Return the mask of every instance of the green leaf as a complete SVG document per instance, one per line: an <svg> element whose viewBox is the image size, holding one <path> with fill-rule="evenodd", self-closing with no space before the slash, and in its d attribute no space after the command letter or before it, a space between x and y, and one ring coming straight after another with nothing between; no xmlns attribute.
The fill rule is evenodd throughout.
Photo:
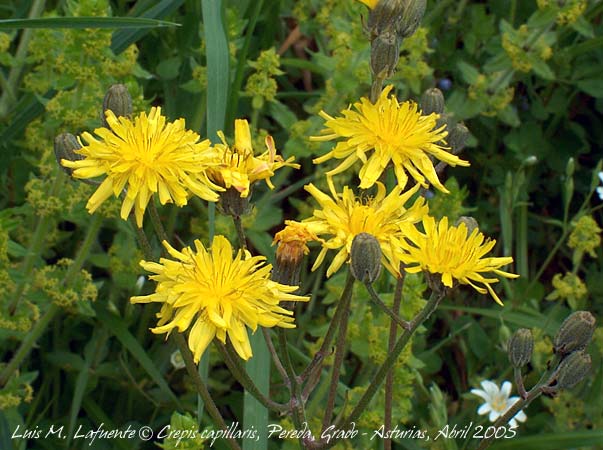
<svg viewBox="0 0 603 450"><path fill-rule="evenodd" d="M463 78L466 83L471 84L475 83L478 79L479 73L478 69L467 63L463 61L458 61L457 66Z"/></svg>
<svg viewBox="0 0 603 450"><path fill-rule="evenodd" d="M147 354L145 350L130 332L121 318L100 307L96 307L96 312L98 318L132 355L140 364L154 382L158 385L159 389L181 409L183 408L180 401L172 391L161 373Z"/></svg>
<svg viewBox="0 0 603 450"><path fill-rule="evenodd" d="M582 91L596 98L603 98L603 84L600 78L596 79L591 79L581 80L576 83L577 87Z"/></svg>
<svg viewBox="0 0 603 450"><path fill-rule="evenodd" d="M554 73L546 63L541 59L537 56L529 58L529 62L532 64L532 68L535 73L542 78L548 80L553 80L556 78Z"/></svg>
<svg viewBox="0 0 603 450"><path fill-rule="evenodd" d="M154 19L147 18L125 17L51 17L47 18L19 19L10 19L0 20L0 29L46 28L71 28L80 29L103 28L117 29L122 28L151 28L156 27L179 26L177 23Z"/></svg>
<svg viewBox="0 0 603 450"><path fill-rule="evenodd" d="M571 28L578 32L581 35L587 38L594 38L595 36L592 24L585 19L584 16L579 16L577 20L571 24Z"/></svg>

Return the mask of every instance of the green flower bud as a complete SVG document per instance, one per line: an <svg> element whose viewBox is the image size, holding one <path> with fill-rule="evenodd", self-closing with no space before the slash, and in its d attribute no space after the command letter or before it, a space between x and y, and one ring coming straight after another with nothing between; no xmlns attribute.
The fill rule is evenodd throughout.
<svg viewBox="0 0 603 450"><path fill-rule="evenodd" d="M592 363L591 356L583 351L575 351L565 358L558 367L556 387L560 389L569 389L573 387L578 383L584 379L591 369Z"/></svg>
<svg viewBox="0 0 603 450"><path fill-rule="evenodd" d="M463 122L459 122L453 127L449 131L449 133L446 139L447 142L451 148L453 154L458 154L465 148L467 140L469 136L469 131Z"/></svg>
<svg viewBox="0 0 603 450"><path fill-rule="evenodd" d="M385 79L390 77L394 74L399 58L399 53L400 43L395 33L391 32L386 32L378 35L371 43L371 55L370 64L372 73L375 78Z"/></svg>
<svg viewBox="0 0 603 450"><path fill-rule="evenodd" d="M121 84L114 84L108 89L103 101L102 112L101 117L102 123L105 128L110 128L106 121L105 112L110 109L115 115L117 117L123 116L127 117L132 114L132 99L125 85Z"/></svg>
<svg viewBox="0 0 603 450"><path fill-rule="evenodd" d="M354 237L351 248L351 272L354 278L364 283L373 283L379 277L381 270L381 258L382 254L379 242L374 236L368 233L360 233Z"/></svg>
<svg viewBox="0 0 603 450"><path fill-rule="evenodd" d="M403 38L408 37L415 33L424 15L426 7L426 0L406 0L406 4L404 10L402 20L399 22L397 30L399 37Z"/></svg>
<svg viewBox="0 0 603 450"><path fill-rule="evenodd" d="M507 349L509 360L514 368L522 368L530 362L534 346L534 340L531 331L525 328L519 328L512 336L509 341Z"/></svg>
<svg viewBox="0 0 603 450"><path fill-rule="evenodd" d="M554 339L554 353L560 356L564 356L576 351L583 350L589 343L593 335L596 321L593 315L587 311L576 311L566 318L559 329Z"/></svg>
<svg viewBox="0 0 603 450"><path fill-rule="evenodd" d="M55 137L54 144L54 151L56 160L59 166L64 171L70 176L73 174L73 169L65 167L61 164L61 160L75 161L83 159L85 157L74 152L82 147L76 137L69 133L63 133Z"/></svg>
<svg viewBox="0 0 603 450"><path fill-rule="evenodd" d="M440 89L436 88L430 88L423 93L421 97L420 103L422 114L427 115L432 113L441 114L444 112L444 107L445 103L443 94Z"/></svg>

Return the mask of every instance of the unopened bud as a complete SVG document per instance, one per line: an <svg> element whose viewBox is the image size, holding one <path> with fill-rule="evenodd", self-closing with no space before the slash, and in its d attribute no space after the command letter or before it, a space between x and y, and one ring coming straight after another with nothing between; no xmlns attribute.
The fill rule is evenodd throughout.
<svg viewBox="0 0 603 450"><path fill-rule="evenodd" d="M465 148L467 140L470 134L468 129L463 122L460 122L450 129L449 128L449 133L446 139L447 142L451 148L453 154L458 154Z"/></svg>
<svg viewBox="0 0 603 450"><path fill-rule="evenodd" d="M371 57L370 62L372 74L376 78L380 78L385 79L390 77L394 74L399 58L399 51L400 45L399 40L394 32L385 32L378 35L371 43Z"/></svg>
<svg viewBox="0 0 603 450"><path fill-rule="evenodd" d="M440 89L436 88L430 88L423 93L421 97L420 104L423 115L428 115L433 113L440 114L444 112L444 108L445 104L444 97Z"/></svg>
<svg viewBox="0 0 603 450"><path fill-rule="evenodd" d="M509 341L507 350L509 359L514 368L519 368L523 367L530 362L533 351L534 341L531 331L525 328L519 328L512 336Z"/></svg>
<svg viewBox="0 0 603 450"><path fill-rule="evenodd" d="M527 166L533 166L538 163L538 159L535 155L531 155L524 159L523 164L525 164Z"/></svg>
<svg viewBox="0 0 603 450"><path fill-rule="evenodd" d="M587 311L576 311L566 318L559 329L554 339L554 353L560 356L564 356L576 351L584 349L589 343L593 335L596 321L593 315Z"/></svg>
<svg viewBox="0 0 603 450"><path fill-rule="evenodd" d="M63 133L55 137L54 144L54 151L56 160L59 166L70 176L73 174L73 169L62 166L61 160L75 161L83 159L85 158L81 155L75 153L75 150L81 149L82 147L75 136L69 133Z"/></svg>
<svg viewBox="0 0 603 450"><path fill-rule="evenodd" d="M456 222L456 226L458 226L462 223L464 223L467 229L467 235L470 236L474 229L479 229L479 225L476 219L470 216L461 216Z"/></svg>
<svg viewBox="0 0 603 450"><path fill-rule="evenodd" d="M560 389L569 389L573 387L587 376L591 369L592 363L591 356L583 351L575 351L565 358L560 364L558 368L556 387Z"/></svg>
<svg viewBox="0 0 603 450"><path fill-rule="evenodd" d="M101 118L104 128L110 128L106 121L105 112L110 109L115 115L117 117L123 116L127 117L132 114L132 99L125 85L121 84L114 84L108 89L103 101Z"/></svg>
<svg viewBox="0 0 603 450"><path fill-rule="evenodd" d="M414 34L418 27L424 15L426 7L426 0L406 0L402 19L399 23L397 30L399 36L402 38L408 37Z"/></svg>
<svg viewBox="0 0 603 450"><path fill-rule="evenodd" d="M360 233L354 237L351 248L351 265L350 263L351 272L354 278L364 283L373 283L379 277L381 270L381 258L382 254L380 245L377 239L372 235L368 233Z"/></svg>

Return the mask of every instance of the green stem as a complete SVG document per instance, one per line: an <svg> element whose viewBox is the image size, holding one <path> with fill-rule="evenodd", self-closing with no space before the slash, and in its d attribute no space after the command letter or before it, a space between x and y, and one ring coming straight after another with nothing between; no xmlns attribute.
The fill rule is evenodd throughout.
<svg viewBox="0 0 603 450"><path fill-rule="evenodd" d="M378 294L370 283L365 283L366 288L370 295L372 301L385 313L397 324L404 329L409 329L410 323L402 319L395 313L389 308L385 304L380 298Z"/></svg>
<svg viewBox="0 0 603 450"><path fill-rule="evenodd" d="M60 311L60 307L53 303L42 316L31 330L27 334L25 338L21 343L19 348L9 363L5 366L0 375L0 387L4 386L12 375L18 368L24 359L28 356L30 351L37 341L40 336L45 332L47 327L54 318L56 314Z"/></svg>
<svg viewBox="0 0 603 450"><path fill-rule="evenodd" d="M391 369L387 374L385 382L384 429L387 434L391 429L392 421L392 413L393 407L392 403L393 399L393 372ZM398 316L402 297L402 292L405 276L405 271L401 268L400 273L402 274L398 277L394 294L393 307L393 313ZM391 321L388 340L388 353L390 353L394 350L397 333L397 324ZM384 440L384 450L391 450L392 446L392 441L389 435Z"/></svg>
<svg viewBox="0 0 603 450"><path fill-rule="evenodd" d="M329 348L333 339L341 319L343 312L342 306L345 301L344 299L351 296L354 282L354 277L347 277L346 284L340 298L335 312L320 348L310 363L302 373L300 377L302 381L313 378L313 374L320 371L324 358L330 353ZM309 392L313 387L311 382L309 382L305 390L304 388L304 398L309 397Z"/></svg>
<svg viewBox="0 0 603 450"><path fill-rule="evenodd" d="M149 210L151 221L158 238L161 242L165 241L169 243L169 239L161 221L155 202L151 198Z"/></svg>
<svg viewBox="0 0 603 450"><path fill-rule="evenodd" d="M21 271L22 277L16 288L13 300L9 307L9 314L13 315L15 312L27 286L30 276L35 264L36 259L41 252L42 247L46 240L52 220L52 216L44 215L39 218L32 238L29 245L28 251L24 259ZM65 179L65 173L61 170L57 168L55 171L55 177L49 193L49 197L55 197L59 194Z"/></svg>
<svg viewBox="0 0 603 450"><path fill-rule="evenodd" d="M342 366L345 355L347 329L349 320L351 299L351 289L348 295L341 299L341 308L342 312L338 326L339 331L336 346L331 378L323 420L321 435L331 423L333 411L334 411L336 396ZM347 285L353 277L349 270L348 275Z"/></svg>
<svg viewBox="0 0 603 450"><path fill-rule="evenodd" d="M246 240L244 229L242 223L241 217L239 216L234 216L233 214L233 220L236 230L239 241L239 245L242 250L246 250L247 249Z"/></svg>
<svg viewBox="0 0 603 450"><path fill-rule="evenodd" d="M0 386L4 386L8 380L28 355L38 339L45 331L47 327L61 308L53 303L33 327L22 342L19 348L9 363L4 369L0 375ZM88 228L87 233L79 248L78 253L75 259L69 267L62 281L61 285L65 287L69 286L74 277L81 268L90 251L91 247L95 242L103 220L100 215L94 215Z"/></svg>
<svg viewBox="0 0 603 450"><path fill-rule="evenodd" d="M27 53L33 30L31 29L24 29L18 46L14 58L17 63L11 70L8 76L7 83L0 100L0 118L4 117L10 109L11 105L11 101L15 102L16 98L17 85L20 80L21 75L27 63L25 60ZM40 16L44 10L45 4L45 0L34 0L28 18L36 18Z"/></svg>
<svg viewBox="0 0 603 450"><path fill-rule="evenodd" d="M136 233L138 242L143 252L145 258L149 261L153 261L154 257L152 249L147 237L143 229L138 227L135 220L133 215L130 215L129 220L132 226Z"/></svg>
<svg viewBox="0 0 603 450"><path fill-rule="evenodd" d="M346 419L339 424L335 424L335 428L341 430L347 429L351 423L356 421L364 411L384 380L386 375L391 369L396 362L400 354L404 349L412 336L418 327L429 318L436 309L444 296L445 290L432 292L430 299L425 306L412 321L410 329L406 330L397 341L393 350L376 372L362 397ZM313 448L327 449L337 444L337 440L332 440L328 443L322 441L317 443Z"/></svg>
<svg viewBox="0 0 603 450"><path fill-rule="evenodd" d="M248 392L264 406L275 411L284 412L288 410L288 406L273 401L265 396L258 388L238 359L238 355L235 354L230 346L224 344L217 340L213 340L224 359L229 369L235 378L244 388Z"/></svg>
<svg viewBox="0 0 603 450"><path fill-rule="evenodd" d="M506 424L520 411L526 407L535 399L543 393L542 386L537 386L530 391L525 399L521 398L502 416L492 425L496 429L501 426ZM495 438L495 436L493 435L482 440L476 450L484 450L490 446Z"/></svg>
<svg viewBox="0 0 603 450"><path fill-rule="evenodd" d="M268 329L262 326L262 332L269 352L271 356L277 370L285 383L289 388L291 384L286 371L277 353L273 343L272 338Z"/></svg>
<svg viewBox="0 0 603 450"><path fill-rule="evenodd" d="M182 334L177 332L172 334L173 337L180 351L185 363L187 372L192 379L199 394L202 398L206 409L216 425L226 432L227 428L226 424L207 388L200 376L194 363L192 354ZM240 450L240 446L238 445L237 441L232 438L226 438L228 446L233 450Z"/></svg>

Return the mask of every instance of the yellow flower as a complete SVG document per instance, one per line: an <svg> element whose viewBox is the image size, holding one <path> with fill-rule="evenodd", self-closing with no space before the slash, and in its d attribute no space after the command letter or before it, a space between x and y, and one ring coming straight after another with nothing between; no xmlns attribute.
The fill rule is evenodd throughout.
<svg viewBox="0 0 603 450"><path fill-rule="evenodd" d="M380 0L357 0L364 4L371 9L374 9L379 1Z"/></svg>
<svg viewBox="0 0 603 450"><path fill-rule="evenodd" d="M273 244L278 244L278 248L277 252L282 249L296 249L296 253L301 252L305 255L309 254L309 249L306 244L312 241L320 241L320 239L303 224L292 220L286 220L284 229L275 234Z"/></svg>
<svg viewBox="0 0 603 450"><path fill-rule="evenodd" d="M322 249L312 268L315 271L323 261L328 250L339 250L327 271L328 278L349 260L353 240L356 235L363 232L371 234L379 241L382 252L382 263L386 269L396 276L399 274L398 248L404 231L408 226L421 220L428 210L423 197L418 198L410 208L404 206L418 190L418 185L405 192L397 185L387 197L384 184L377 182L378 191L374 198L362 199L357 198L349 187L344 187L342 194L331 191L332 198L309 183L305 188L316 200L323 210L315 210L312 217L300 222L311 233L322 238Z"/></svg>
<svg viewBox="0 0 603 450"><path fill-rule="evenodd" d="M188 343L197 363L214 336L224 344L227 336L240 357L246 360L253 356L246 327L256 330L258 326L294 328L292 312L278 305L282 301L306 301L310 298L291 294L298 287L282 285L269 279L272 265L264 264L265 258L260 256L253 257L246 251L239 250L233 258L232 246L224 236L216 236L208 252L199 240L195 240L195 251L188 247L179 252L164 241L163 245L175 260L162 258L159 263L141 261L141 267L155 274L149 278L158 282L155 293L131 298L132 303L158 302L163 304L157 316L159 320L157 327L150 329L154 334L169 333L176 327L181 333L191 326Z"/></svg>
<svg viewBox="0 0 603 450"><path fill-rule="evenodd" d="M393 164L398 183L403 188L407 185L409 173L423 188L428 186L427 181L444 192L449 192L439 181L430 156L451 165L469 166L469 163L446 151L446 147L439 143L448 135L443 126L436 129L438 114L421 115L415 102L398 102L395 96L387 97L392 88L391 84L385 88L374 105L366 97L353 105L356 111L350 109L342 111L343 117L333 118L322 110L320 114L326 121L326 129L321 132L321 136L310 137L312 140L325 141L342 138L332 151L314 160L315 165L333 158L344 159L335 169L326 173L329 178L348 169L359 159L363 164L359 176L361 181L360 188L369 188L377 181L390 162ZM372 150L372 154L367 157L367 152Z"/></svg>
<svg viewBox="0 0 603 450"><path fill-rule="evenodd" d="M476 228L469 234L465 223L461 223L457 226L448 226L448 217L443 217L437 225L433 217L425 216L423 220L424 233L419 232L414 226L407 230L405 236L406 240L402 242L403 253L400 259L409 266L404 269L410 273L425 271L434 274L441 274L442 283L448 287L453 287L453 279L462 284L468 284L482 294L489 292L497 303L503 304L490 285L500 280L496 278L486 278L482 274L489 272L508 278L515 278L519 276L499 269L513 262L512 257L484 257L496 244L495 240L485 239L484 235ZM478 283L486 287L479 286L474 283Z"/></svg>
<svg viewBox="0 0 603 450"><path fill-rule="evenodd" d="M78 161L61 160L62 165L74 169L73 176L77 178L92 178L104 175L107 176L89 200L86 207L91 214L111 195L119 196L125 188L125 195L121 210L121 217L126 221L133 207L138 227L142 227L144 212L153 194L158 194L161 204L172 202L179 206L186 205L189 191L208 201L217 201L218 195L213 191L222 189L212 184L207 177L206 170L215 163L215 155L208 140L199 142L200 137L197 133L185 129L185 119L179 119L168 124L159 107L153 107L148 116L143 112L132 121L126 117L117 118L110 109L106 113L106 119L111 129L99 128L94 131L100 140L86 132L81 135L88 144L75 152L86 158Z"/></svg>
<svg viewBox="0 0 603 450"><path fill-rule="evenodd" d="M265 180L270 188L274 188L270 179L276 170L285 166L299 168L298 164L292 163L294 156L284 161L281 155L277 155L273 138L268 135L265 140L266 151L258 157L254 156L249 125L245 119L236 119L235 124L235 142L234 147L228 146L224 135L220 130L218 134L223 143L215 146L219 155L220 165L209 172L211 180L225 188L235 188L243 198L248 197L251 184L259 180Z"/></svg>

